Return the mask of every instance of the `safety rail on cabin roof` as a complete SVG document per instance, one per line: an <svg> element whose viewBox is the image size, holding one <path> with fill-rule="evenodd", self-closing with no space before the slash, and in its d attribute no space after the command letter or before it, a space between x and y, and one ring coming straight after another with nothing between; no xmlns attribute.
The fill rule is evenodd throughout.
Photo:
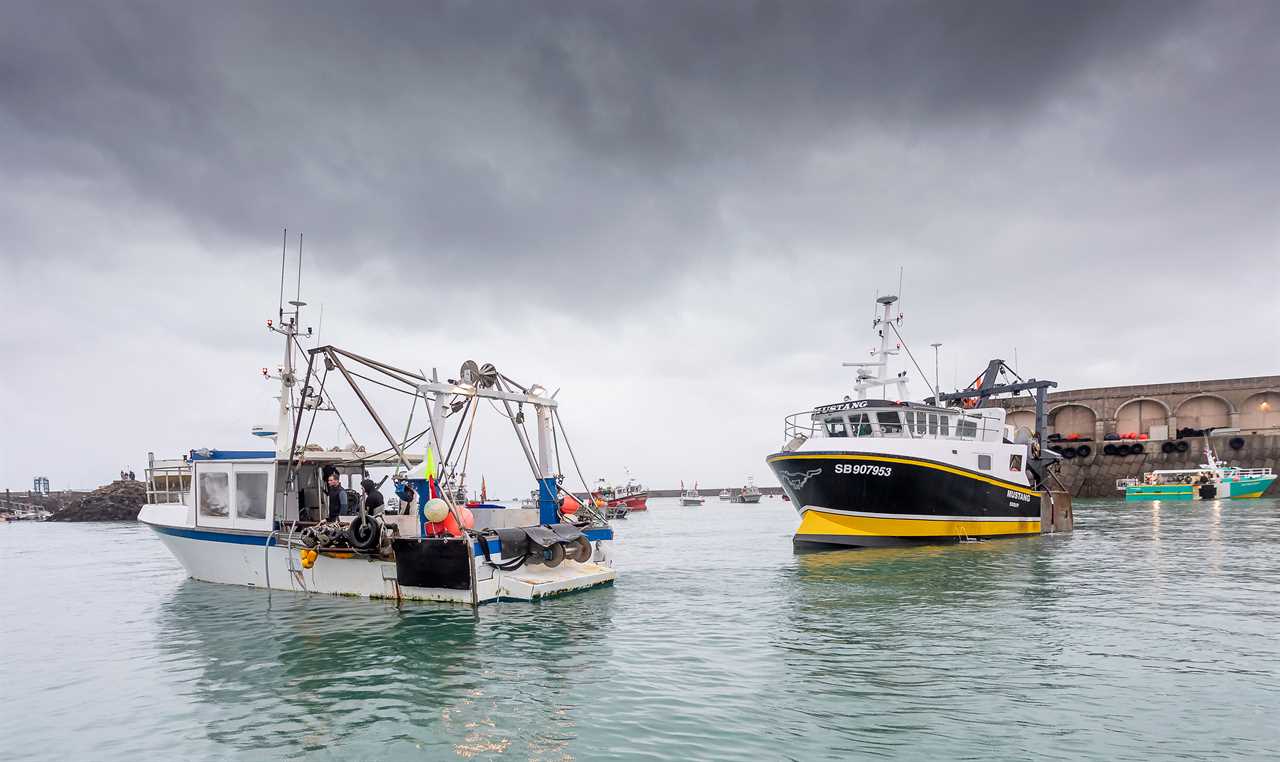
<svg viewBox="0 0 1280 762"><path fill-rule="evenodd" d="M144 470L147 504L171 504L184 503L186 494L190 491L191 481L191 468L189 463L185 463L158 465L151 463Z"/></svg>

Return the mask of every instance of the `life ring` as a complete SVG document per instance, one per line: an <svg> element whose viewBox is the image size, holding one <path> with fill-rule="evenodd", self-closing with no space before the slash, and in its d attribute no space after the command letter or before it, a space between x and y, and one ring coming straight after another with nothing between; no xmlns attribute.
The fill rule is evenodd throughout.
<svg viewBox="0 0 1280 762"><path fill-rule="evenodd" d="M1232 450L1242 450L1246 443L1244 437L1233 437L1228 441L1228 445Z"/></svg>

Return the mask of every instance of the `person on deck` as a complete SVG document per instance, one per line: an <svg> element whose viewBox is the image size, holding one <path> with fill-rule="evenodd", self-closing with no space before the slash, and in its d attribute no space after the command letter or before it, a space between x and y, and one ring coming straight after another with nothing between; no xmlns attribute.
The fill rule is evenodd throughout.
<svg viewBox="0 0 1280 762"><path fill-rule="evenodd" d="M326 466L324 471L328 509L327 520L331 522L336 521L339 515L347 513L347 494L340 481L340 471L334 466Z"/></svg>
<svg viewBox="0 0 1280 762"><path fill-rule="evenodd" d="M384 498L378 488L378 484L371 479L366 478L361 481L362 489L364 493L366 512L371 515L377 512L384 504Z"/></svg>

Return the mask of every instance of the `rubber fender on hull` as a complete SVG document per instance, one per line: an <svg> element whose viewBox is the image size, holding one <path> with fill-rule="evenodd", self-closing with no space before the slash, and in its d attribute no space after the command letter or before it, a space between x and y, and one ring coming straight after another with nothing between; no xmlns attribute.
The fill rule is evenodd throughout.
<svg viewBox="0 0 1280 762"><path fill-rule="evenodd" d="M1173 453L1176 449L1176 445L1172 442L1168 441L1164 441L1161 446L1161 452L1165 454Z"/></svg>
<svg viewBox="0 0 1280 762"><path fill-rule="evenodd" d="M1116 447L1116 453L1121 456L1125 456L1129 455L1131 451L1131 447L1127 444L1121 444Z"/></svg>
<svg viewBox="0 0 1280 762"><path fill-rule="evenodd" d="M1103 448L1103 455L1117 455L1117 449L1116 445L1112 444L1106 444Z"/></svg>
<svg viewBox="0 0 1280 762"><path fill-rule="evenodd" d="M1065 459L1072 459L1076 457L1077 453L1076 448L1072 447L1063 448L1062 455Z"/></svg>

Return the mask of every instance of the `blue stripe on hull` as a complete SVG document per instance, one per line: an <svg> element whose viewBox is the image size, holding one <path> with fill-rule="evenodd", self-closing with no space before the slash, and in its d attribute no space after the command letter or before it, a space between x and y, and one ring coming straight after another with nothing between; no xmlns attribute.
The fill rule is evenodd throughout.
<svg viewBox="0 0 1280 762"><path fill-rule="evenodd" d="M265 545L270 537L266 534L241 534L150 524L148 525L157 533L197 540L261 546ZM271 544L276 545L276 541L272 539Z"/></svg>

